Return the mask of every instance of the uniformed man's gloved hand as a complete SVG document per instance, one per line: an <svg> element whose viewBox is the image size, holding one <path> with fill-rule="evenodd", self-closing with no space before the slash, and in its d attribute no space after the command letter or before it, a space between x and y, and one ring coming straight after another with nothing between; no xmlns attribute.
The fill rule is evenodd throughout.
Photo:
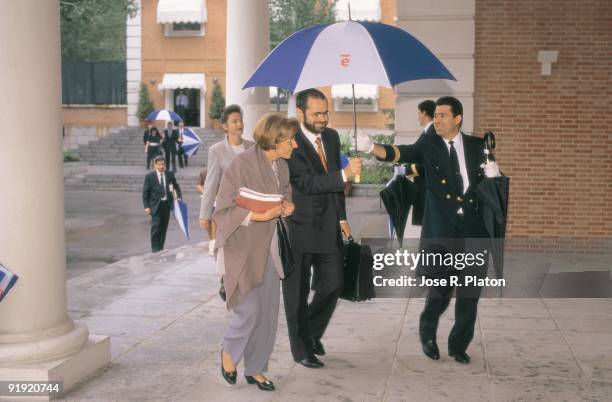
<svg viewBox="0 0 612 402"><path fill-rule="evenodd" d="M369 136L364 133L358 131L357 138L357 150L360 152L370 152L371 146L372 148L372 143L369 137Z"/></svg>
<svg viewBox="0 0 612 402"><path fill-rule="evenodd" d="M484 174L485 172L486 177L490 178L497 177L501 176L499 168L496 162L494 161L490 161L485 164L481 165L484 169Z"/></svg>

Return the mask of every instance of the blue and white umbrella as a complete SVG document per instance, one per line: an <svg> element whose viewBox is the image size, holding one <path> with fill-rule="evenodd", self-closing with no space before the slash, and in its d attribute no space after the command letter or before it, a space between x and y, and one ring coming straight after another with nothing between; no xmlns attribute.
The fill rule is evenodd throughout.
<svg viewBox="0 0 612 402"><path fill-rule="evenodd" d="M272 86L286 89L293 93L309 88L341 84L372 84L385 87L392 87L402 82L425 79L443 79L456 80L438 58L417 39L402 29L381 23L356 21L347 21L315 26L296 32L278 45L262 62L243 88Z"/></svg>
<svg viewBox="0 0 612 402"><path fill-rule="evenodd" d="M188 215L188 211L187 204L180 200L175 198L174 202L174 206L172 212L178 224L186 239L189 240L189 232Z"/></svg>
<svg viewBox="0 0 612 402"><path fill-rule="evenodd" d="M0 264L0 302L4 298L11 288L14 286L18 279L18 276L8 269L4 265Z"/></svg>
<svg viewBox="0 0 612 402"><path fill-rule="evenodd" d="M182 118L177 113L164 109L160 109L162 110L156 110L147 115L146 120L151 121L157 120L176 121L182 121Z"/></svg>
<svg viewBox="0 0 612 402"><path fill-rule="evenodd" d="M181 146L183 151L186 155L191 156L196 154L202 142L201 138L190 128L185 128L183 134L183 142Z"/></svg>

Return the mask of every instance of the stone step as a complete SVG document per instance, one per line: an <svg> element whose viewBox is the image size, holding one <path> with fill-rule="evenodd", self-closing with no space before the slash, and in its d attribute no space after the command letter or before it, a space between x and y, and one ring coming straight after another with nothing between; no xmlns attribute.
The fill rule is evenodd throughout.
<svg viewBox="0 0 612 402"><path fill-rule="evenodd" d="M115 166L119 165L136 166L144 165L146 157L144 153L142 138L144 129L135 127L120 128L112 132L108 136L96 141L91 142L86 145L80 145L77 151L82 161L87 162L91 165L108 165ZM202 139L203 143L198 153L194 156L190 157L190 162L195 166L205 166L207 162L208 147L224 138L224 134L221 130L203 129L194 129Z"/></svg>

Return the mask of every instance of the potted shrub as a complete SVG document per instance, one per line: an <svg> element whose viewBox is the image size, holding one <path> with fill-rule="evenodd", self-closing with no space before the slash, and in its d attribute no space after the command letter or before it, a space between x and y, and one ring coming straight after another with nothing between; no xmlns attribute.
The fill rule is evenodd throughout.
<svg viewBox="0 0 612 402"><path fill-rule="evenodd" d="M139 100L138 107L136 115L139 118L141 127L146 127L146 118L150 113L154 111L154 107L152 101L151 103L148 87L145 83L141 82L140 86L139 95Z"/></svg>

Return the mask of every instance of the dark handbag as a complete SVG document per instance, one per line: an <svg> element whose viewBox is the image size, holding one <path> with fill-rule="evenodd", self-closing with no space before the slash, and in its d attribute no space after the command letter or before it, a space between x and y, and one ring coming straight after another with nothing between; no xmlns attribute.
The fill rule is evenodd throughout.
<svg viewBox="0 0 612 402"><path fill-rule="evenodd" d="M373 257L371 249L368 245L358 243L350 236L348 241L344 241L343 247L344 267L343 265L344 282L344 286L340 296L343 299L350 301L364 301L376 297L373 281Z"/></svg>
<svg viewBox="0 0 612 402"><path fill-rule="evenodd" d="M290 239L284 222L281 217L277 222L277 232L279 253L283 268L284 279L288 278L295 270L295 262L290 242Z"/></svg>

